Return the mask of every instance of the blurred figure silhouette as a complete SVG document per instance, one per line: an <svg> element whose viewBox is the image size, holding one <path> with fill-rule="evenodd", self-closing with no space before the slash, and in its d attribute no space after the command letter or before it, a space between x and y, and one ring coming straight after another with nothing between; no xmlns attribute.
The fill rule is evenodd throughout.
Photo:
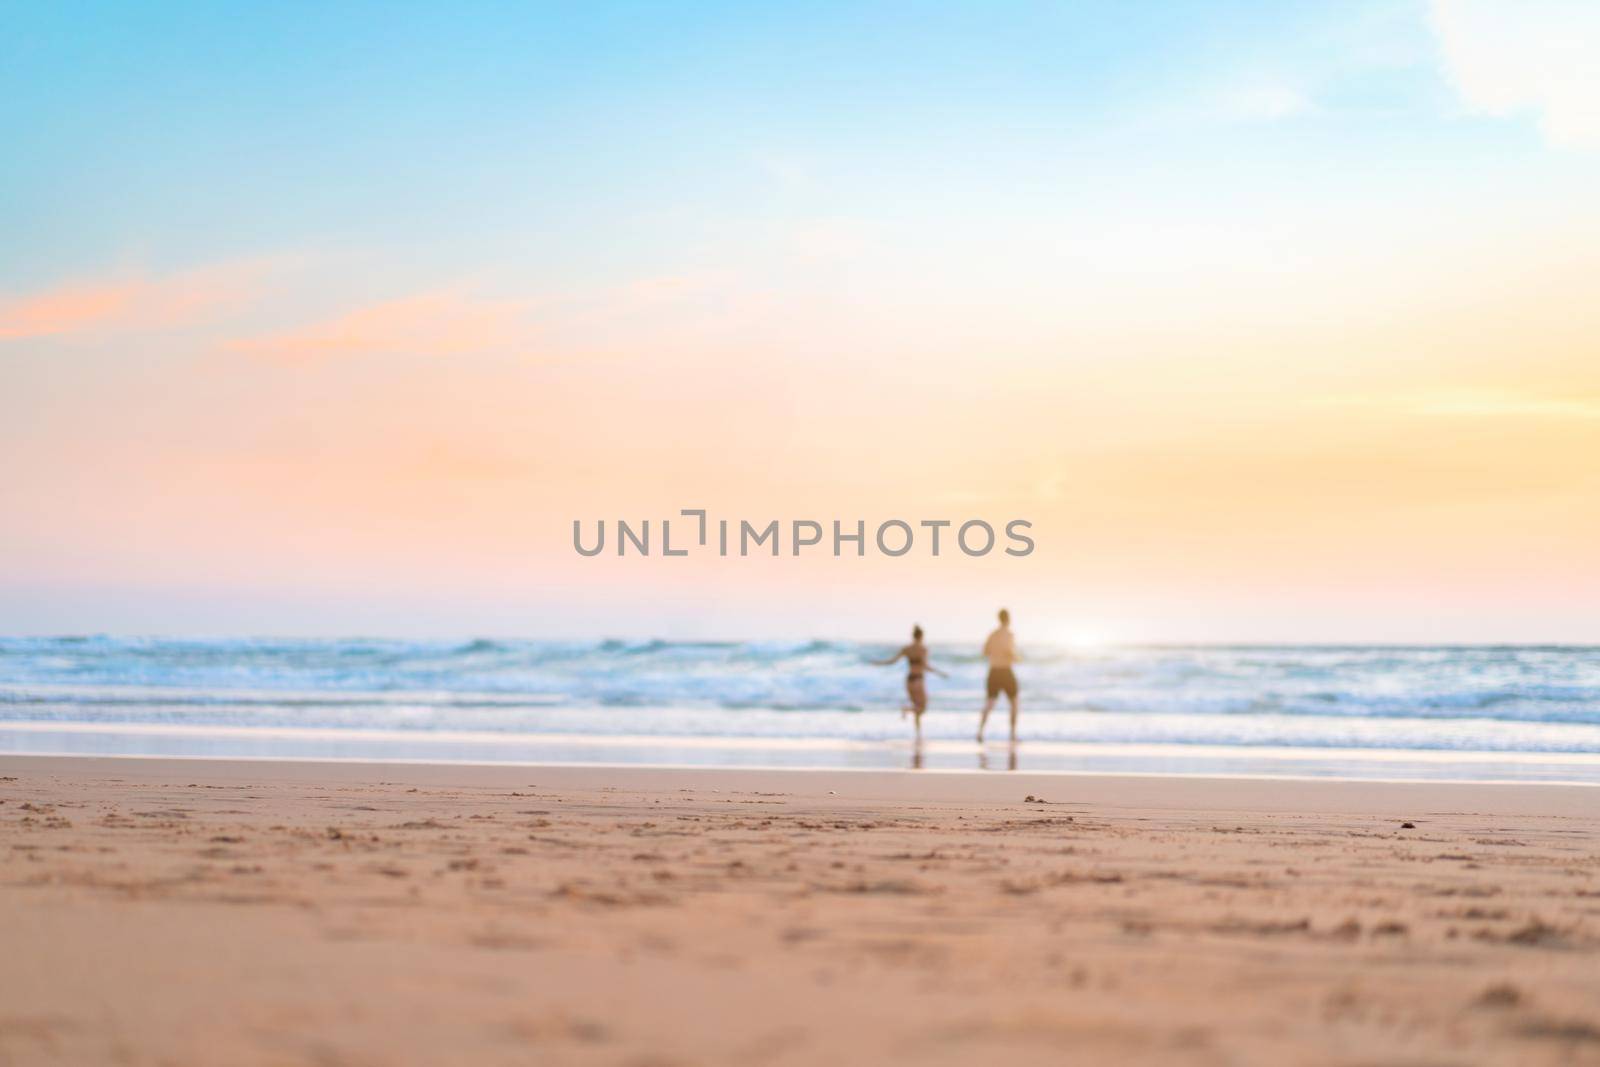
<svg viewBox="0 0 1600 1067"><path fill-rule="evenodd" d="M915 735L917 742L921 742L921 719L927 705L925 682L925 671L931 671L943 677L948 677L945 672L929 664L927 648L923 643L923 631L920 625L915 625L912 632L912 643L903 647L889 659L873 662L878 665L890 665L904 657L907 662L906 692L910 703L909 710L915 715ZM902 708L902 717L908 709Z"/></svg>
<svg viewBox="0 0 1600 1067"><path fill-rule="evenodd" d="M1010 614L1004 607L998 613L999 627L990 634L982 650L990 666L986 682L986 696L977 733L977 740L981 745L988 718L1000 693L1004 692L1008 698L1010 713L1010 739L1014 744L1017 739L1018 699L1018 685L1012 666L1021 658L1016 650L1014 637L1010 629Z"/></svg>

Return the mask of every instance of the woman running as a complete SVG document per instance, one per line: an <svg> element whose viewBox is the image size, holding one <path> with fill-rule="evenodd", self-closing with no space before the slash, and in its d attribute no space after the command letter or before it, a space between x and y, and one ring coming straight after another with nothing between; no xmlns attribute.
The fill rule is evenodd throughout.
<svg viewBox="0 0 1600 1067"><path fill-rule="evenodd" d="M923 631L919 624L912 631L912 643L900 649L894 656L884 660L872 662L878 665L891 665L903 657L907 660L908 668L906 690L915 719L916 741L921 741L921 717L926 709L927 701L924 676L926 670L944 677L949 675L929 663L927 649L923 642ZM906 709L901 709L903 718Z"/></svg>

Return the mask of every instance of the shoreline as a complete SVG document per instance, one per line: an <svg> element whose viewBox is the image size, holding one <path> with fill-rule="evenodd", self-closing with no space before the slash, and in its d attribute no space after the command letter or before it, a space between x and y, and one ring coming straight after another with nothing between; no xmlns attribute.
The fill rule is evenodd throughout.
<svg viewBox="0 0 1600 1067"><path fill-rule="evenodd" d="M626 767L764 771L915 771L919 773L1260 779L1264 780L1558 785L1600 787L1600 753L1587 752L1307 747L1128 742L1092 742L1026 739L1014 746L999 738L980 745L968 740L930 739L917 746L910 738L867 740L849 738L631 734L599 735L326 727L0 720L0 754L66 759L95 757L198 761L217 759L274 762L438 764L472 767Z"/></svg>
<svg viewBox="0 0 1600 1067"><path fill-rule="evenodd" d="M541 785L575 789L753 791L778 790L795 797L873 801L1013 804L1031 794L1053 803L1066 793L1105 806L1273 812L1373 814L1427 809L1558 818L1600 816L1600 798L1593 783L1392 780L1052 771L892 770L873 768L765 768L614 764L475 763L459 761L194 757L126 755L52 755L0 753L0 776L102 776L139 781L233 782L266 778L282 782L329 781L353 785L458 786L472 788L515 787L536 778Z"/></svg>
<svg viewBox="0 0 1600 1067"><path fill-rule="evenodd" d="M1002 737L979 743L962 739L929 738L916 747L911 737L878 739L738 734L598 734L436 729L410 730L373 727L311 727L56 720L0 720L0 733L124 734L131 736L207 737L318 740L411 740L429 743L546 743L599 748L643 744L679 748L713 747L875 751L890 747L953 751L1002 748L1011 744ZM1033 750L1140 755L1217 755L1256 754L1281 759L1353 758L1377 761L1556 762L1591 763L1600 769L1600 751L1388 748L1345 746L1304 746L1162 742L1076 741L1024 737L1017 743Z"/></svg>

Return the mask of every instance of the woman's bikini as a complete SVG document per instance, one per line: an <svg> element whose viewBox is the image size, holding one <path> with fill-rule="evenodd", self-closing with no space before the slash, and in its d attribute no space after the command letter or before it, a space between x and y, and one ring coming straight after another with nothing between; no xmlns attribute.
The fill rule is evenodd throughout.
<svg viewBox="0 0 1600 1067"><path fill-rule="evenodd" d="M919 682L924 679L925 666L927 658L926 648L914 644L907 647L906 656L908 666L907 683Z"/></svg>

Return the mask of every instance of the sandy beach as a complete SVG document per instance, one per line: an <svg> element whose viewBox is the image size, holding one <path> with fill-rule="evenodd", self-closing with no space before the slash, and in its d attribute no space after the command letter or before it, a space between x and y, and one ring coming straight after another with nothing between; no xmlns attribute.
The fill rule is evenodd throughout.
<svg viewBox="0 0 1600 1067"><path fill-rule="evenodd" d="M0 757L0 1063L261 1064L515 1063L648 1065L861 1063L1600 1064L1600 790L1576 786L1365 783L995 774L733 771Z"/></svg>

